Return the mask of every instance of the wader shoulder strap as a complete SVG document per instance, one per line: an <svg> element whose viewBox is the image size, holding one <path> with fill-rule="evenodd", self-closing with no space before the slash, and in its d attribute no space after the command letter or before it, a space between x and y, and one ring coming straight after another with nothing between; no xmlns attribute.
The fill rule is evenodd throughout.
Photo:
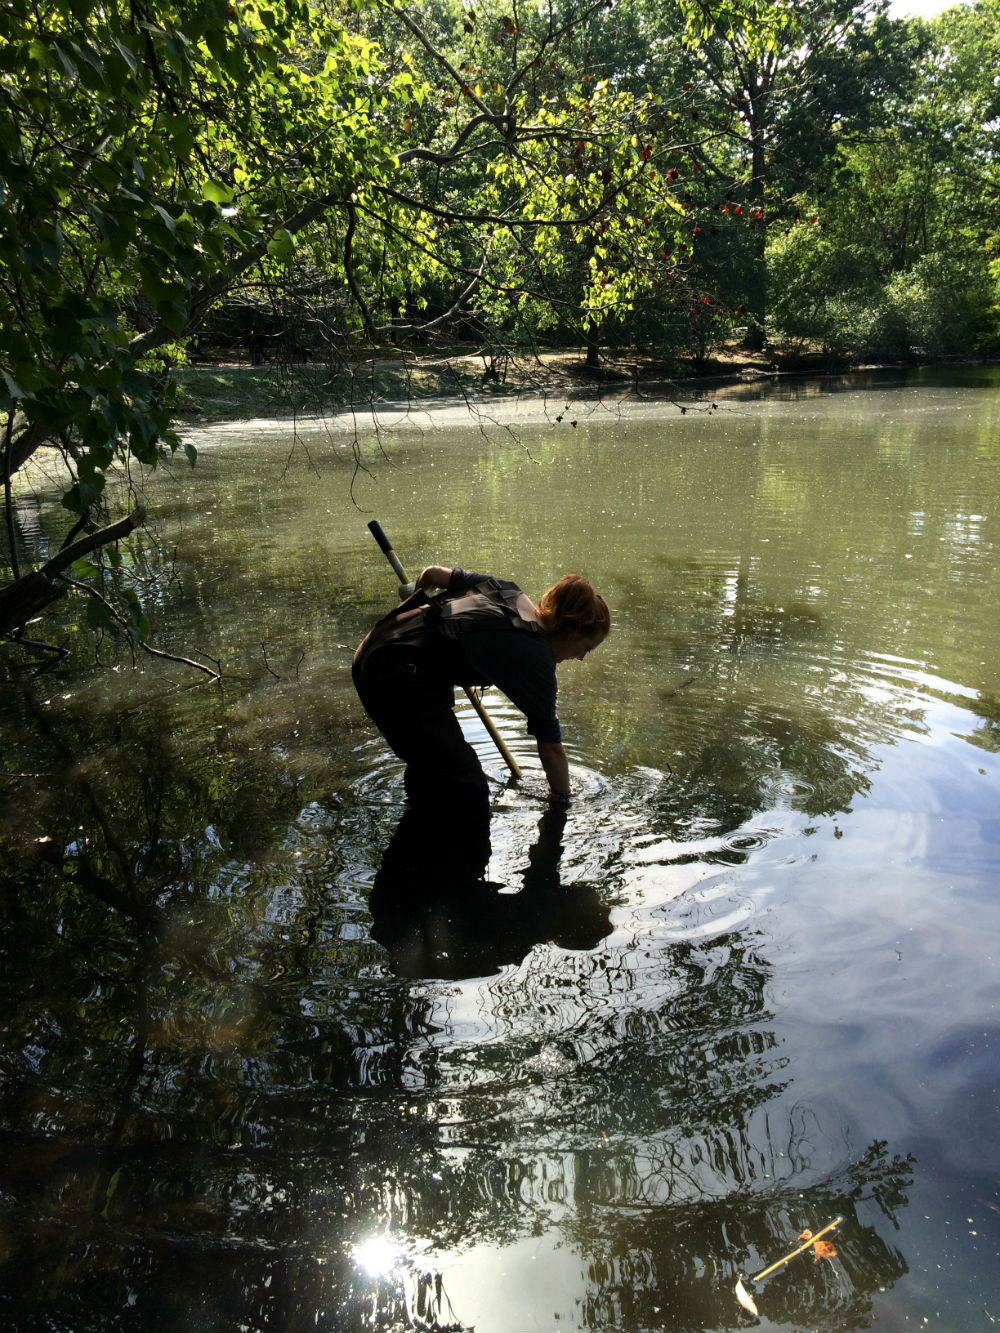
<svg viewBox="0 0 1000 1333"><path fill-rule="evenodd" d="M452 597L439 597L430 602L424 617L426 624L435 624L442 635L449 638L457 638L468 632L509 628L537 634L544 632L536 620L523 618L518 611L518 600L525 595L513 584L503 584L498 580L490 578L478 583L465 593Z"/></svg>
<svg viewBox="0 0 1000 1333"><path fill-rule="evenodd" d="M455 597L439 596L432 599L419 590L402 602L378 622L360 646L355 656L356 662L386 644L422 645L431 633L453 641L465 633L481 630L517 630L534 634L545 633L537 621L523 618L518 611L518 599L524 595L514 584L505 585L491 578L479 582L466 592Z"/></svg>

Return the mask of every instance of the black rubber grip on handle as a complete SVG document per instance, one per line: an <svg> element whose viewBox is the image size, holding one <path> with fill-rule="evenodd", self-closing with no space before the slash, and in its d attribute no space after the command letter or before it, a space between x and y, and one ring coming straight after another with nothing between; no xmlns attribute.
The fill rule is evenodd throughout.
<svg viewBox="0 0 1000 1333"><path fill-rule="evenodd" d="M392 551L392 547L381 526L378 521L372 520L367 525L372 535L383 553L387 555Z"/></svg>

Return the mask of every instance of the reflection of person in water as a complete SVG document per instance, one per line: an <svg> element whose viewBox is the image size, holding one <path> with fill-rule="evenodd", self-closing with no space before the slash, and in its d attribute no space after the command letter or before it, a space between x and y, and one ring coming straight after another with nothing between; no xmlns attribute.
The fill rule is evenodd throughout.
<svg viewBox="0 0 1000 1333"><path fill-rule="evenodd" d="M526 716L553 796L562 800L570 796L569 769L556 711L556 666L565 660L580 659L601 643L611 629L608 608L586 579L567 574L534 604L514 583L435 564L422 570L411 596L375 625L354 656L354 679L361 701L397 756L406 762L405 786L411 803L445 808L455 799L474 809L487 810L488 785L475 752L463 736L454 712L454 686L496 685ZM431 600L425 594L432 588L443 591Z"/></svg>
<svg viewBox="0 0 1000 1333"><path fill-rule="evenodd" d="M374 938L388 949L392 968L400 975L456 978L491 974L506 964L518 964L536 943L551 942L568 949L592 949L610 930L610 914L590 885L562 885L559 874L560 841L567 816L565 808L551 808L543 812L520 891L512 892L484 878L491 851L488 816L466 819L432 837L417 810L406 810L383 856L370 898Z"/></svg>

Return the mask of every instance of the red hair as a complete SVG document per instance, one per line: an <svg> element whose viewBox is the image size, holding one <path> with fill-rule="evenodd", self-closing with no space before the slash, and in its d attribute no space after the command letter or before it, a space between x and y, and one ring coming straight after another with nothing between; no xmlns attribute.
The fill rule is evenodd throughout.
<svg viewBox="0 0 1000 1333"><path fill-rule="evenodd" d="M551 635L570 635L577 634L588 637L599 633L603 639L609 632L611 627L610 612L602 597L597 594L588 580L575 574L566 574L543 594L536 607L537 615L545 630Z"/></svg>

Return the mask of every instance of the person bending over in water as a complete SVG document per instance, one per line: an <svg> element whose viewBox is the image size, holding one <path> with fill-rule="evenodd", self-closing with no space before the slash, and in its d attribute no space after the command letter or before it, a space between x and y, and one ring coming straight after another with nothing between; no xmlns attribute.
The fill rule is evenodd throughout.
<svg viewBox="0 0 1000 1333"><path fill-rule="evenodd" d="M396 755L406 763L404 783L411 805L431 808L448 818L464 800L469 810L488 808L488 784L473 747L465 740L454 712L454 687L495 685L526 715L553 798L566 801L570 795L569 768L556 711L556 666L565 660L581 660L604 640L611 629L609 608L587 580L573 573L564 576L534 605L515 583L460 569L431 564L420 573L411 596L375 625L354 654L353 677L360 700ZM431 600L428 590L442 590Z"/></svg>

